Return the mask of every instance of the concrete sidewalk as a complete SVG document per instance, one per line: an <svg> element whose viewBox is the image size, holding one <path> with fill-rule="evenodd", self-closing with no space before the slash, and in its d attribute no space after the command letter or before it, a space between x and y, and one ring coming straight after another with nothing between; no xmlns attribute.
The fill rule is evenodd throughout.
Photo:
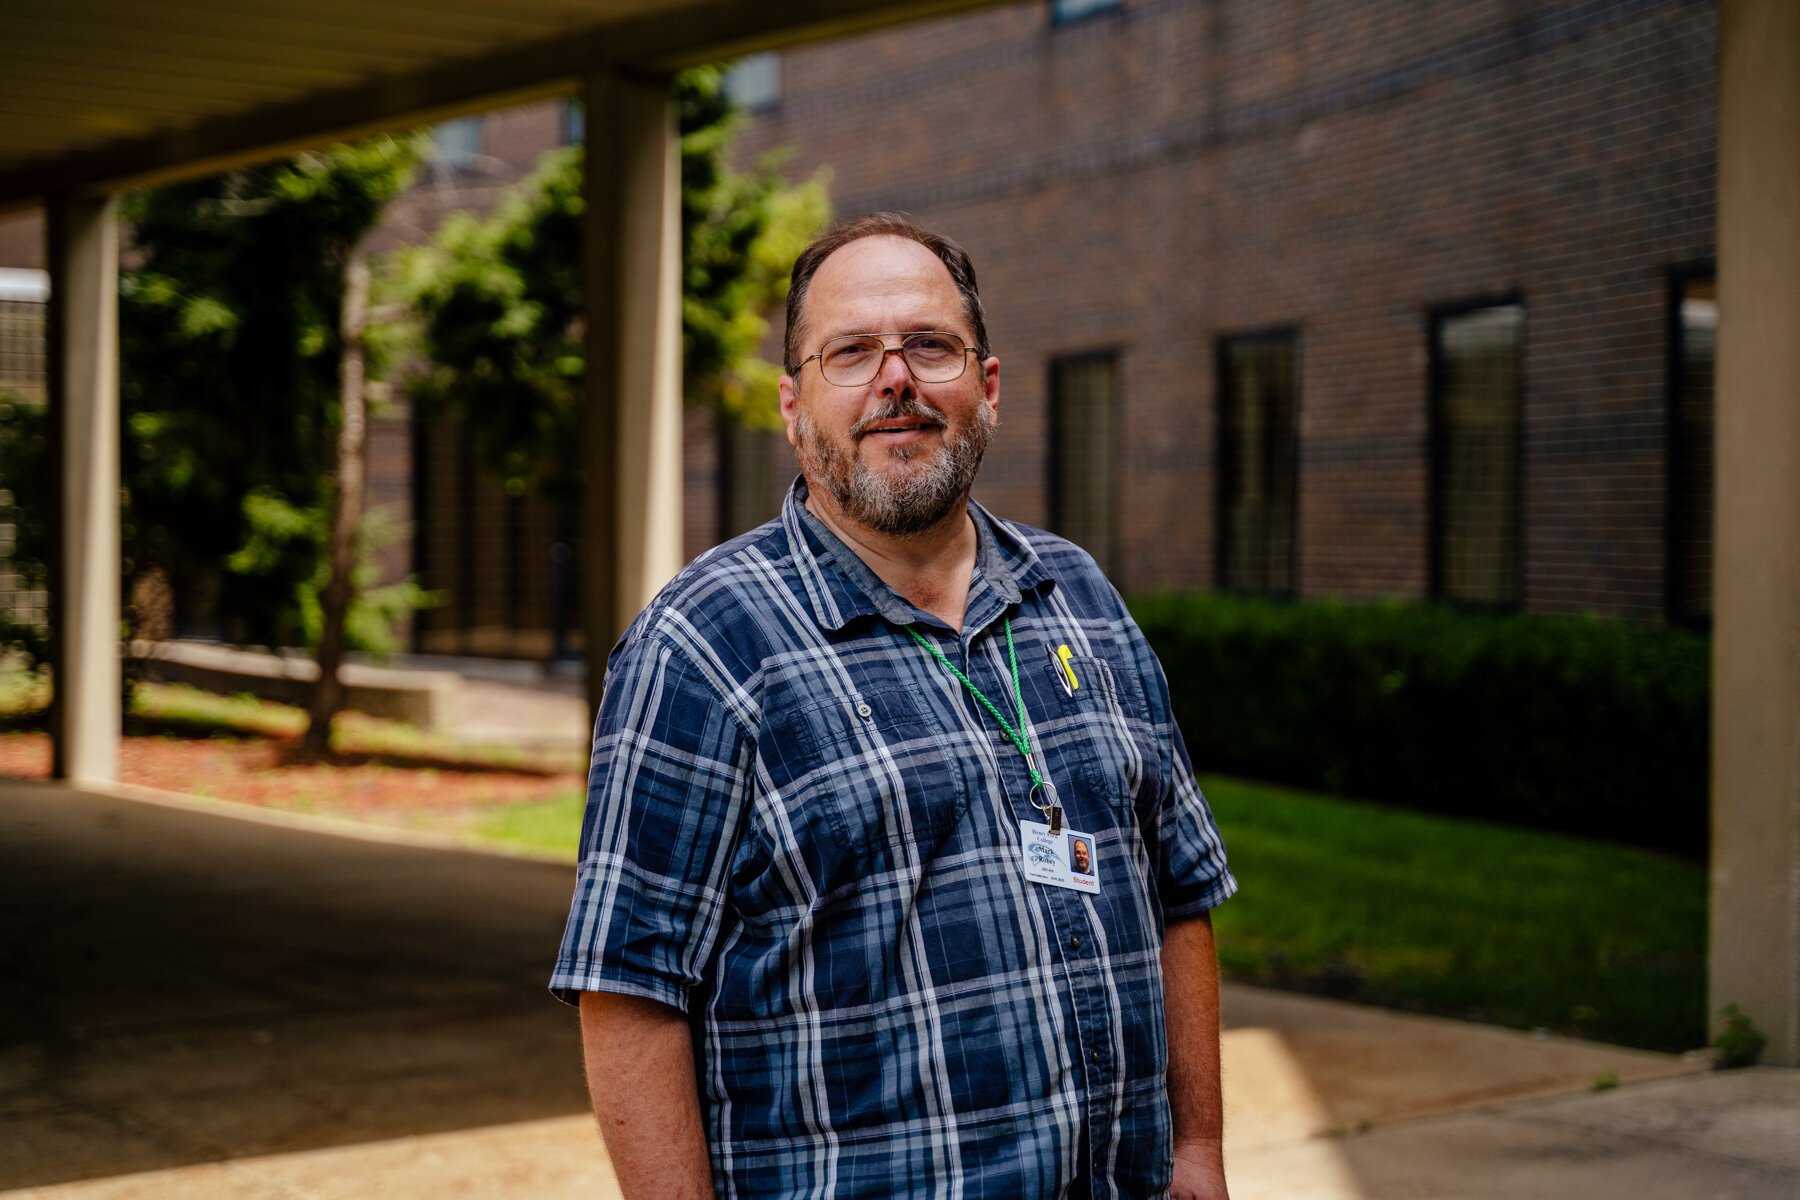
<svg viewBox="0 0 1800 1200"><path fill-rule="evenodd" d="M584 1105L573 1016L542 991L573 875L567 866L354 834L230 806L92 794L0 780L0 1195L78 1200L460 1196L475 1200L616 1195ZM1710 1073L1702 1063L1236 987L1227 989L1225 1050L1230 1168L1236 1200L1376 1200L1422 1197L1725 1198L1800 1197L1800 1071ZM1621 1086L1593 1092L1602 1075Z"/></svg>

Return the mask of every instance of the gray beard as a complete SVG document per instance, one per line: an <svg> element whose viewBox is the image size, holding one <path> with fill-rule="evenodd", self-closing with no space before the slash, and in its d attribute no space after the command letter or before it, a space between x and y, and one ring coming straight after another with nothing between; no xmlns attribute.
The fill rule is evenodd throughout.
<svg viewBox="0 0 1800 1200"><path fill-rule="evenodd" d="M810 486L825 486L848 517L882 534L903 536L920 533L944 519L965 499L975 479L994 430L983 408L975 421L934 455L933 460L896 478L871 469L837 445L824 443L805 412L795 415L798 466ZM852 427L853 438L873 422L905 418L938 419L938 414L915 400L888 406ZM892 458L904 462L929 451L906 446L891 451Z"/></svg>

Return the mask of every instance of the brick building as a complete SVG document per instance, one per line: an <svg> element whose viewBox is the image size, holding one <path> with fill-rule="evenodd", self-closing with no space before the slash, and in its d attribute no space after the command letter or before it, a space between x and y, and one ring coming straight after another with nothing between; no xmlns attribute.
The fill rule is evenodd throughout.
<svg viewBox="0 0 1800 1200"><path fill-rule="evenodd" d="M1124 591L1195 585L1357 598L1434 596L1548 612L1594 610L1646 618L1704 616L1710 530L1710 386L1717 104L1715 5L1690 0L1332 1L1326 0L1052 0L786 51L748 143L794 146L796 172L829 163L839 213L900 208L962 240L977 261L1003 375L1002 428L978 492L999 511L1065 531L1095 549Z"/></svg>
<svg viewBox="0 0 1800 1200"><path fill-rule="evenodd" d="M1002 425L978 492L998 512L1064 531L1093 550L1126 592L1178 585L1359 599L1436 597L1485 605L1704 622L1709 602L1717 11L1707 0L1031 0L749 60L737 81L754 114L739 142L745 156L788 145L796 178L826 164L839 214L899 208L963 241L977 261L1003 375ZM399 410L372 431L371 497L415 532L385 553L391 573L414 571L449 602L416 622L415 649L538 658L580 646L568 633L573 522L485 480L464 434ZM548 102L440 126L438 163L390 213L381 245L421 239L453 208L486 208L546 150L570 136L566 106ZM772 514L793 467L780 435L735 434L688 414L684 538L689 556Z"/></svg>

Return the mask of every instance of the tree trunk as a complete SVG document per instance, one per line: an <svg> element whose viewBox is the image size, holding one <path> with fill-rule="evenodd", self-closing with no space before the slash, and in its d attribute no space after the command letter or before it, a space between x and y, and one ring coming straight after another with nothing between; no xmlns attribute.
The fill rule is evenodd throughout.
<svg viewBox="0 0 1800 1200"><path fill-rule="evenodd" d="M356 534L363 503L364 448L366 437L365 350L370 272L363 256L353 253L347 266L341 320L341 420L338 434L328 581L322 599L322 624L317 654L318 673L309 708L310 720L304 743L307 750L321 755L329 752L332 720L343 705L344 691L338 674L345 647L345 628L357 558Z"/></svg>

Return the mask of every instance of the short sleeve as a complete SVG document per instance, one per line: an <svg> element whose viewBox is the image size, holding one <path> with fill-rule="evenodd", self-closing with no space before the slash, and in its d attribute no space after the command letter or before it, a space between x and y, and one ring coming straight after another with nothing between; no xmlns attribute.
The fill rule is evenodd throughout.
<svg viewBox="0 0 1800 1200"><path fill-rule="evenodd" d="M1163 774L1164 788L1157 807L1156 886L1166 920L1196 916L1218 906L1236 892L1237 883L1228 866L1223 841L1210 807L1199 788L1183 737L1174 717L1167 681L1155 654L1134 622L1130 629L1153 720L1160 725L1159 734L1169 759Z"/></svg>
<svg viewBox="0 0 1800 1200"><path fill-rule="evenodd" d="M551 989L557 998L572 1004L584 990L638 995L686 1010L689 990L701 983L728 910L728 879L735 838L751 788L751 742L706 679L679 650L652 634L624 644L611 662L595 729L576 886Z"/></svg>

